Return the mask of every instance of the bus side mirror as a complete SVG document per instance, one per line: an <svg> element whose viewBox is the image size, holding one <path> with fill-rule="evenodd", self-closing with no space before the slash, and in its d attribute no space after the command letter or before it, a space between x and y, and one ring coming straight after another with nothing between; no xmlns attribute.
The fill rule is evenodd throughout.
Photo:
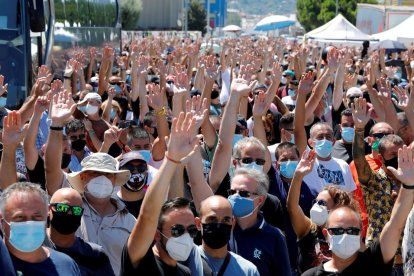
<svg viewBox="0 0 414 276"><path fill-rule="evenodd" d="M45 30L45 16L44 9L43 0L29 0L28 3L29 8L30 28L32 32L44 32Z"/></svg>

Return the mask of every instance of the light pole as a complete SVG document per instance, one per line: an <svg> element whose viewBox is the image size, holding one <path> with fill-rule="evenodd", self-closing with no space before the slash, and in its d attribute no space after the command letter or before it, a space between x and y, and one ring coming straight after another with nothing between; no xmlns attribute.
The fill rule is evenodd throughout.
<svg viewBox="0 0 414 276"><path fill-rule="evenodd" d="M338 0L336 0L336 17L338 15L338 11L339 5L338 4Z"/></svg>
<svg viewBox="0 0 414 276"><path fill-rule="evenodd" d="M209 33L210 29L210 0L206 0L207 6L207 33Z"/></svg>

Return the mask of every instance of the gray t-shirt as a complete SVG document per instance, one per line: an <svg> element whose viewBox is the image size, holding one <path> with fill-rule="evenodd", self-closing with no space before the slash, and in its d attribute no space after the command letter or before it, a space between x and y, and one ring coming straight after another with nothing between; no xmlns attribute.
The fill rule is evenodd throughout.
<svg viewBox="0 0 414 276"><path fill-rule="evenodd" d="M225 271L224 272L223 276L243 275L250 276L258 276L260 275L255 265L249 261L238 255L232 252L228 252L230 253L230 260ZM198 248L200 254L205 260L211 268L213 275L217 275L225 259L220 259L214 258L208 255L200 245Z"/></svg>

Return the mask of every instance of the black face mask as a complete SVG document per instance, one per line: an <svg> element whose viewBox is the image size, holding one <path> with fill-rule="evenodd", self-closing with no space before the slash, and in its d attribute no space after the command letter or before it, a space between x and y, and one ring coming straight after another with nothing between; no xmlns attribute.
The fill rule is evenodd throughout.
<svg viewBox="0 0 414 276"><path fill-rule="evenodd" d="M124 184L124 187L128 190L132 192L137 192L143 189L146 183L147 183L148 173L146 172L142 172L144 173L135 173L131 174L130 178L126 184Z"/></svg>
<svg viewBox="0 0 414 276"><path fill-rule="evenodd" d="M81 217L83 216L76 216L72 214L69 214L60 212L56 212L52 210L53 216L53 217L50 221L51 225L55 230L61 234L66 235L68 235L74 233L79 227L81 223Z"/></svg>
<svg viewBox="0 0 414 276"><path fill-rule="evenodd" d="M215 90L213 90L211 94L211 99L215 99L219 97L219 91Z"/></svg>
<svg viewBox="0 0 414 276"><path fill-rule="evenodd" d="M384 160L384 163L387 168L389 166L394 168L397 169L398 169L398 157L394 157L394 158L388 160Z"/></svg>
<svg viewBox="0 0 414 276"><path fill-rule="evenodd" d="M212 249L218 249L224 247L228 242L230 238L231 231L232 225L221 223L209 223L205 224L202 224L203 231L202 232L202 239L206 245Z"/></svg>
<svg viewBox="0 0 414 276"><path fill-rule="evenodd" d="M154 138L155 140L158 136L157 128L155 126L154 131L152 135Z"/></svg>
<svg viewBox="0 0 414 276"><path fill-rule="evenodd" d="M72 141L71 144L72 149L76 151L80 151L83 150L86 144L86 140L80 139L74 141Z"/></svg>
<svg viewBox="0 0 414 276"><path fill-rule="evenodd" d="M66 169L69 165L71 161L71 154L67 154L65 152L62 156L61 167L62 169Z"/></svg>

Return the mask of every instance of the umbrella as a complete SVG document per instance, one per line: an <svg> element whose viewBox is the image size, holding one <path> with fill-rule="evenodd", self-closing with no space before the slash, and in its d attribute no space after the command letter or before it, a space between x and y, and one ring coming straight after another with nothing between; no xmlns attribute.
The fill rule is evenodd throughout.
<svg viewBox="0 0 414 276"><path fill-rule="evenodd" d="M201 44L200 48L200 52L204 53L207 50L211 48L213 48L213 50L215 54L219 54L221 50L220 46L218 44L214 44L208 43L209 44L204 43L202 44Z"/></svg>
<svg viewBox="0 0 414 276"><path fill-rule="evenodd" d="M54 38L55 42L68 43L74 42L78 42L80 39L74 34L68 31L61 29L57 29L54 33Z"/></svg>
<svg viewBox="0 0 414 276"><path fill-rule="evenodd" d="M240 27L236 25L228 25L224 27L223 30L225 32L237 32L241 31L241 27Z"/></svg>
<svg viewBox="0 0 414 276"><path fill-rule="evenodd" d="M288 18L284 16L277 15L273 15L264 18L257 23L255 27L256 32L257 31L270 31L285 28L295 24L295 21L291 20Z"/></svg>
<svg viewBox="0 0 414 276"><path fill-rule="evenodd" d="M379 42L376 45L378 49L385 49L386 51L386 53L398 52L403 51L407 51L407 49L404 44L398 41L392 40L383 40Z"/></svg>

